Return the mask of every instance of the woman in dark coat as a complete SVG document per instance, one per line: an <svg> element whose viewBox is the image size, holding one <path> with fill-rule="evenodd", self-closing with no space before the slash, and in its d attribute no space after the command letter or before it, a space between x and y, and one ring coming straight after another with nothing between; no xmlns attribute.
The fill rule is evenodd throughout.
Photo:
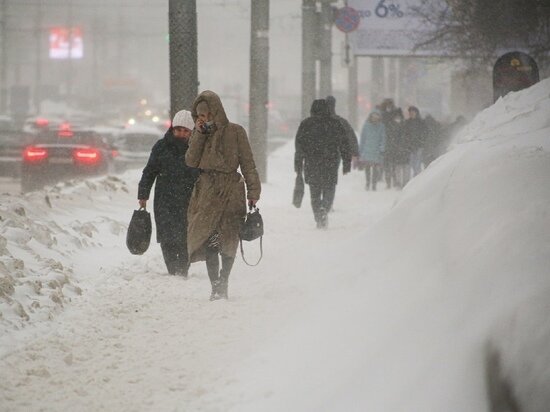
<svg viewBox="0 0 550 412"><path fill-rule="evenodd" d="M140 206L145 207L153 184L156 179L154 202L154 213L156 228L157 242L160 243L164 258L169 274L187 276L189 264L187 249L187 210L194 185L199 173L198 169L186 166L185 157L188 147L188 140L194 127L194 123L190 112L182 110L175 115L171 127L166 133L153 147L147 164L143 171L142 177L139 183L138 196Z"/></svg>
<svg viewBox="0 0 550 412"><path fill-rule="evenodd" d="M313 102L311 109L311 116L302 121L297 132L295 143L295 172L300 175L304 172L304 181L310 186L311 203L315 219L318 228L326 228L328 224L327 213L334 200L336 184L337 184L339 163L341 158L343 162L343 174L349 173L351 166L351 151L346 132L339 120L331 116L327 102L323 99L318 99Z"/></svg>

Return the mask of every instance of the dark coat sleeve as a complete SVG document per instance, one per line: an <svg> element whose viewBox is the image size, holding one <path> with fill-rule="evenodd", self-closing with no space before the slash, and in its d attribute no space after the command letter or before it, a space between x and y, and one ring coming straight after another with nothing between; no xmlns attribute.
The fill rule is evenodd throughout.
<svg viewBox="0 0 550 412"><path fill-rule="evenodd" d="M138 185L138 199L149 199L151 189L154 182L160 172L159 156L158 155L160 146L160 142L157 142L153 147L149 158L147 164L143 170L141 179Z"/></svg>
<svg viewBox="0 0 550 412"><path fill-rule="evenodd" d="M341 122L343 126L346 131L347 138L348 138L351 155L354 156L358 157L359 155L359 147L357 137L354 130L350 124L346 119L342 118L341 117Z"/></svg>
<svg viewBox="0 0 550 412"><path fill-rule="evenodd" d="M296 135L295 142L295 147L294 168L296 173L301 174L303 173L303 170L305 158L305 125L303 121L299 127Z"/></svg>
<svg viewBox="0 0 550 412"><path fill-rule="evenodd" d="M350 140L346 129L341 122L337 122L338 132L339 148L343 163L343 173L348 173L351 169L351 160L353 153L352 144Z"/></svg>

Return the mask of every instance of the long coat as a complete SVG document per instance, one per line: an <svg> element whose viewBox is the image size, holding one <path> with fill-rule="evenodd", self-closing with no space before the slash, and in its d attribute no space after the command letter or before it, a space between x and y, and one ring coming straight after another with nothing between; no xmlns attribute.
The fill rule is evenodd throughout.
<svg viewBox="0 0 550 412"><path fill-rule="evenodd" d="M195 100L192 107L192 117L197 120L196 106L202 101L206 102L213 117L214 124L210 132L204 134L195 129L190 139L190 145L185 158L186 164L191 167L197 167L202 170L193 191L188 211L188 251L191 262L205 260L205 243L214 232L220 233L221 253L227 256L235 257L239 240L239 230L246 214L246 198L259 200L261 185L246 131L242 126L229 122L219 97L213 91L204 91ZM239 166L242 175L238 172Z"/></svg>
<svg viewBox="0 0 550 412"><path fill-rule="evenodd" d="M337 184L340 157L343 161L343 172L348 173L351 167L351 153L350 144L345 130L340 121L331 115L326 100L319 99L314 101L311 108L311 116L302 121L297 132L295 142L295 172L300 173L304 172L304 179L306 183L316 185Z"/></svg>
<svg viewBox="0 0 550 412"><path fill-rule="evenodd" d="M157 239L158 243L181 243L185 241L187 226L187 210L195 181L198 176L198 169L191 168L185 165L184 159L188 146L184 139L175 139L171 127L162 139L156 142L152 149L147 165L143 170L142 176L138 186L138 199L148 199L153 184L156 179L154 202L154 213Z"/></svg>
<svg viewBox="0 0 550 412"><path fill-rule="evenodd" d="M362 129L359 148L361 160L372 163L383 164L383 154L385 150L386 138L386 132L385 127L382 121L375 123L371 122L370 120L372 113L371 113L365 122Z"/></svg>

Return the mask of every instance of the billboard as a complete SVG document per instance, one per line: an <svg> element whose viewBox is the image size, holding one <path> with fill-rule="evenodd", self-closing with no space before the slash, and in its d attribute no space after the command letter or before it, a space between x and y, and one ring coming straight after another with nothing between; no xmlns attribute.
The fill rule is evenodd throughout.
<svg viewBox="0 0 550 412"><path fill-rule="evenodd" d="M347 5L358 13L360 21L356 28L348 34L349 43L354 54L360 56L433 56L444 55L437 50L413 50L417 40L423 32L432 29L425 26L411 8L422 6L422 0L348 0Z"/></svg>
<svg viewBox="0 0 550 412"><path fill-rule="evenodd" d="M52 59L81 59L83 56L83 42L82 31L80 27L72 27L70 30L66 27L50 27L49 42L49 57Z"/></svg>

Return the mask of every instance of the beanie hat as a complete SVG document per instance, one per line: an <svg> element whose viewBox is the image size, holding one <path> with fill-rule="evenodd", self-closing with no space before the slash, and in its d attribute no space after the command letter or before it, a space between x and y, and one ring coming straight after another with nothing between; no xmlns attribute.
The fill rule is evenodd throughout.
<svg viewBox="0 0 550 412"><path fill-rule="evenodd" d="M190 112L186 110L182 110L177 112L174 116L172 123L172 127L183 127L193 131L194 128L194 122L192 116Z"/></svg>

